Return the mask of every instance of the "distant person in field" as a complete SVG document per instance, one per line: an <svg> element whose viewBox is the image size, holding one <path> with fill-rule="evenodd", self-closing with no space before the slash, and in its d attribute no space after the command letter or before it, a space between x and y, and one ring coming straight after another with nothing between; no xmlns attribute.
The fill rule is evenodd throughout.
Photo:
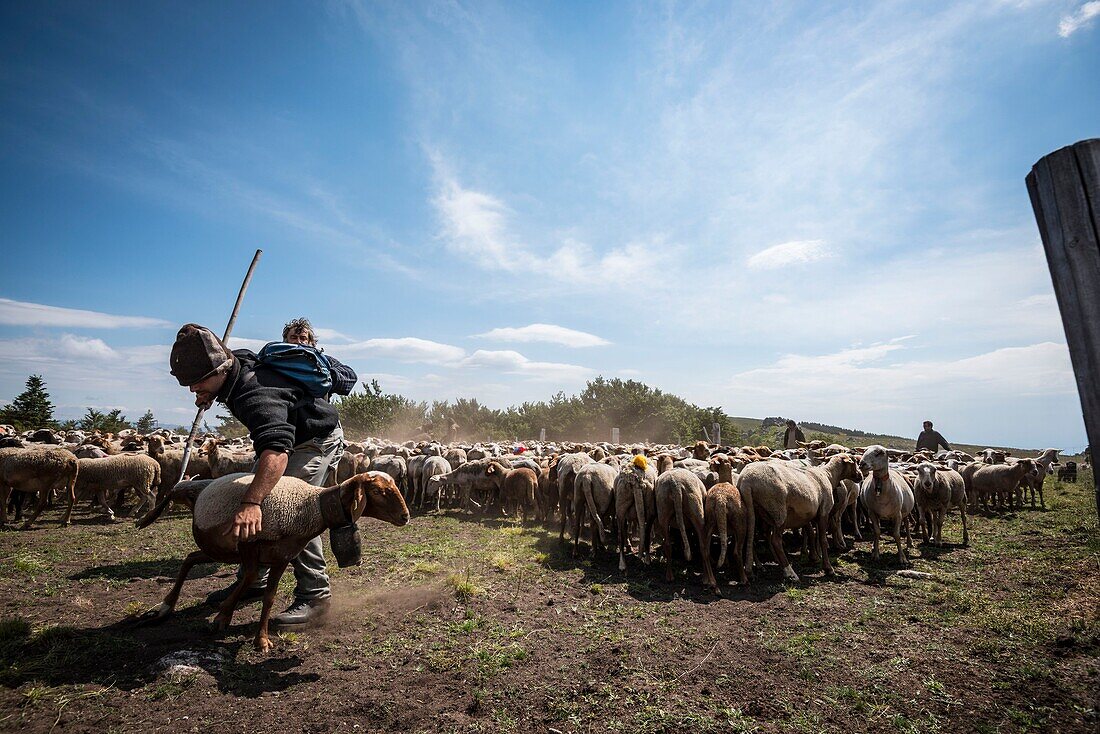
<svg viewBox="0 0 1100 734"><path fill-rule="evenodd" d="M783 448L789 449L798 448L800 442L805 442L806 440L804 433L793 419L789 419L787 423L786 429L783 440Z"/></svg>
<svg viewBox="0 0 1100 734"><path fill-rule="evenodd" d="M938 447L941 446L946 450L951 451L951 446L938 431L933 430L933 422L924 420L923 429L918 438L916 444L916 451L920 451L924 449L928 449L935 453L939 451Z"/></svg>

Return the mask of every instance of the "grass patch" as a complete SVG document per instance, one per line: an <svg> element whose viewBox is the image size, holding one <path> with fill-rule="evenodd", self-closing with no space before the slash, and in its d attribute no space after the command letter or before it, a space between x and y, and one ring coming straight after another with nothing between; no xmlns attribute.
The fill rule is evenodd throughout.
<svg viewBox="0 0 1100 734"><path fill-rule="evenodd" d="M452 588L457 598L462 601L467 601L486 592L485 589L476 583L471 574L470 570L466 569L465 573L455 573L450 575L447 580L448 585Z"/></svg>

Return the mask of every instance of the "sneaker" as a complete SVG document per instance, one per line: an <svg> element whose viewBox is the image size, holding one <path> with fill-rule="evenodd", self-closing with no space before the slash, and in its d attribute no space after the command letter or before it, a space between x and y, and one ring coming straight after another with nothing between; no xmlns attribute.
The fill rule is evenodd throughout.
<svg viewBox="0 0 1100 734"><path fill-rule="evenodd" d="M209 606L218 607L227 600L236 584L236 582L227 587L213 592L206 597L205 604ZM265 591L265 586L253 586L245 591L238 600L237 608L244 604L260 600L262 599Z"/></svg>
<svg viewBox="0 0 1100 734"><path fill-rule="evenodd" d="M326 597L313 599L296 599L286 610L270 619L270 623L278 628L313 625L324 620L328 613L330 604L330 599Z"/></svg>

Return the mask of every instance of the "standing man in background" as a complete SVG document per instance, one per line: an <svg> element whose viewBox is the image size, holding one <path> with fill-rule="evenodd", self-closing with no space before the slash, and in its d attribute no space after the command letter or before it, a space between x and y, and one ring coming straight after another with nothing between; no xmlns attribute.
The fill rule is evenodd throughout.
<svg viewBox="0 0 1100 734"><path fill-rule="evenodd" d="M938 431L933 430L933 422L925 420L923 424L923 429L918 438L916 444L916 450L928 449L935 453L938 451L938 447L942 445L945 450L951 451L951 447L948 443Z"/></svg>
<svg viewBox="0 0 1100 734"><path fill-rule="evenodd" d="M805 442L805 435L793 419L788 419L787 426L784 435L782 447L786 449L793 449L799 447L799 442Z"/></svg>

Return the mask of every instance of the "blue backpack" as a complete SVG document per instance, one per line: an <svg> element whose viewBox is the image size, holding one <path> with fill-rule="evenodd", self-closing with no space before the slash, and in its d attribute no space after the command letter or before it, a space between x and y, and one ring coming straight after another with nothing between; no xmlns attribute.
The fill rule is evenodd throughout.
<svg viewBox="0 0 1100 734"><path fill-rule="evenodd" d="M325 355L316 348L301 344L281 342L270 342L263 347L257 356L256 364L278 372L302 385L312 397L324 397L330 393L333 385L330 365Z"/></svg>

